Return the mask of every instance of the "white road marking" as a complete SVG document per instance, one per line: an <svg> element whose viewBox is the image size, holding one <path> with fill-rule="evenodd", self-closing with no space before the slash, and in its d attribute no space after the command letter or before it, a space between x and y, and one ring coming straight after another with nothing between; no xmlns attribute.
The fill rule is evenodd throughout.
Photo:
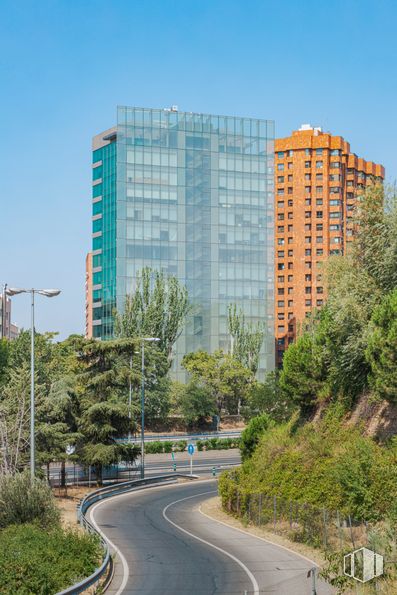
<svg viewBox="0 0 397 595"><path fill-rule="evenodd" d="M204 492L180 499L170 503L164 508L162 513L165 520L182 532L207 545L219 551L230 558L238 564L245 572L249 578L252 584L253 588L253 595L259 595L259 586L254 576L244 563L232 554L221 548L203 539L181 527L175 523L168 517L166 513L169 507L180 502L203 495L216 492L213 489L212 491Z"/></svg>
<svg viewBox="0 0 397 595"><path fill-rule="evenodd" d="M315 562L302 554L295 551L287 547L271 541L271 540L267 539L251 533L240 528L235 527L223 521L221 521L209 515L202 511L201 503L198 509L201 514L207 518L215 522L223 525L231 529L233 529L249 536L260 540L264 542L274 546L285 550L295 555L300 557L309 562L316 567L320 566Z"/></svg>
<svg viewBox="0 0 397 595"><path fill-rule="evenodd" d="M136 489L129 492L115 495L104 499L89 508L88 514L90 521L98 532L105 540L117 553L122 563L123 569L123 578L122 583L115 595L121 595L127 584L129 576L129 567L127 561L121 551L105 534L99 527L94 518L93 513L98 507L116 498L121 498L141 493L141 489ZM163 490L169 488L174 488L182 484L173 485L155 486L149 486L151 491L162 489ZM206 483L214 480L200 480L200 483Z"/></svg>
<svg viewBox="0 0 397 595"><path fill-rule="evenodd" d="M120 559L122 563L123 571L123 579L121 584L118 590L115 595L121 595L125 588L127 584L129 576L129 567L127 562L124 556L121 551L103 532L99 527L94 519L93 514L98 507L103 504L108 502L118 496L113 496L106 499L102 500L89 509L89 517L90 521L98 532L105 540L116 552Z"/></svg>

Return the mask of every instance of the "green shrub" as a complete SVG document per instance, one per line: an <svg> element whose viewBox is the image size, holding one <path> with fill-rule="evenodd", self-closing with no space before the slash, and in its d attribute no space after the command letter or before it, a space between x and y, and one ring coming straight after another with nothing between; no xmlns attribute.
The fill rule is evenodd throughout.
<svg viewBox="0 0 397 595"><path fill-rule="evenodd" d="M184 452L186 450L187 446L187 441L183 440L177 442L177 448L178 452Z"/></svg>
<svg viewBox="0 0 397 595"><path fill-rule="evenodd" d="M151 442L146 442L145 445L145 453L148 454L156 454L163 453L163 443L159 441L153 441Z"/></svg>
<svg viewBox="0 0 397 595"><path fill-rule="evenodd" d="M240 444L240 448L242 459L243 461L251 457L261 437L265 432L267 430L274 425L270 417L266 414L262 414L262 415L252 418L247 427L242 433Z"/></svg>
<svg viewBox="0 0 397 595"><path fill-rule="evenodd" d="M0 532L0 594L5 595L28 595L33 593L43 595L52 595L60 591L91 574L100 563L102 552L98 537L73 530L65 530L58 526L46 532L35 525L27 524L10 526Z"/></svg>
<svg viewBox="0 0 397 595"><path fill-rule="evenodd" d="M60 514L55 502L51 489L44 481L36 478L32 484L29 472L25 472L14 475L5 475L0 478L0 528L4 528L10 525L34 522L45 528L58 524L60 518Z"/></svg>

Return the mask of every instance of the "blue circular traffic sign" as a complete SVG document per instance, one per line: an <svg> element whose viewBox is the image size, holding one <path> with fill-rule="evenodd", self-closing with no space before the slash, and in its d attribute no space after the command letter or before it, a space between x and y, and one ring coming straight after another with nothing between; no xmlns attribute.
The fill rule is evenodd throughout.
<svg viewBox="0 0 397 595"><path fill-rule="evenodd" d="M194 454L195 448L193 444L189 444L188 447L188 451L189 455L193 455Z"/></svg>

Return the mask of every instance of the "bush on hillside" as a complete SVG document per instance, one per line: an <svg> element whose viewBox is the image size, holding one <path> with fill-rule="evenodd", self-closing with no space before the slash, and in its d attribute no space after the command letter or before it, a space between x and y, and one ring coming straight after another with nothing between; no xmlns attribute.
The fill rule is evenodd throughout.
<svg viewBox="0 0 397 595"><path fill-rule="evenodd" d="M32 524L10 526L0 532L0 593L4 595L28 595L34 593L45 595L52 595L58 592L90 575L100 563L102 552L98 537L73 530L62 529L59 525L52 529L46 531Z"/></svg>
<svg viewBox="0 0 397 595"><path fill-rule="evenodd" d="M241 456L243 461L251 457L261 437L268 429L274 425L270 417L266 414L262 414L262 415L252 418L245 430L242 433L240 443Z"/></svg>
<svg viewBox="0 0 397 595"><path fill-rule="evenodd" d="M397 497L397 471L395 450L377 445L371 438L362 436L358 429L344 426L332 410L319 424L308 423L293 432L292 423L270 428L264 433L257 448L250 459L245 461L241 468L223 474L220 479L219 487L224 507L232 492L238 489L241 494L260 493L278 496L287 500L305 503L350 514L354 519L371 521L381 519L390 514Z"/></svg>
<svg viewBox="0 0 397 595"><path fill-rule="evenodd" d="M58 524L60 515L50 488L44 481L36 478L32 483L29 473L25 472L14 475L5 475L0 478L0 528L2 529L10 525L28 523L36 523L44 528L50 527Z"/></svg>

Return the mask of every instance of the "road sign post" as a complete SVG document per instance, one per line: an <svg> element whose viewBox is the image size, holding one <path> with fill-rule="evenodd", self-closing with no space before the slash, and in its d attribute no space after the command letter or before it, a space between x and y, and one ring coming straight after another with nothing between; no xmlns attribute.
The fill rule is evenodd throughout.
<svg viewBox="0 0 397 595"><path fill-rule="evenodd" d="M195 447L194 445L190 443L188 446L188 452L190 456L190 474L192 477L193 463L193 455L195 451Z"/></svg>

